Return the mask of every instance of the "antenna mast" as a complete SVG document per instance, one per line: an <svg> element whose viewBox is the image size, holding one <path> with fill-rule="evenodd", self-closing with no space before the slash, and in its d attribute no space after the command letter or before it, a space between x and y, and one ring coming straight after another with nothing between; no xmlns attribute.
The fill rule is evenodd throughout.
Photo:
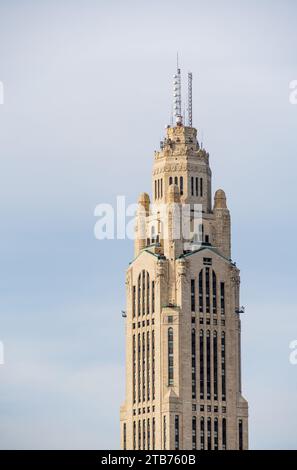
<svg viewBox="0 0 297 470"><path fill-rule="evenodd" d="M190 71L188 74L188 126L191 127L192 127L192 74Z"/></svg>
<svg viewBox="0 0 297 470"><path fill-rule="evenodd" d="M181 71L179 67L178 60L178 54L177 57L177 71L173 78L174 78L173 87L173 97L174 95L173 104L175 120L177 125L182 125L182 121L181 96Z"/></svg>

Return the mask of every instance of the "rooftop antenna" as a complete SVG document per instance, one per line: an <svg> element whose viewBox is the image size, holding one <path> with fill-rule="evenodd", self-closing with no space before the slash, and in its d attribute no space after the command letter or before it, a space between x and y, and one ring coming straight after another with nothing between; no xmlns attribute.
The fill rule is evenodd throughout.
<svg viewBox="0 0 297 470"><path fill-rule="evenodd" d="M190 72L188 72L188 126L191 127L192 127L192 73Z"/></svg>
<svg viewBox="0 0 297 470"><path fill-rule="evenodd" d="M178 58L178 53L177 55L177 71L173 78L174 78L173 85L173 97L174 95L173 103L173 107L175 120L177 125L182 125L182 120L181 99L181 71L179 67Z"/></svg>

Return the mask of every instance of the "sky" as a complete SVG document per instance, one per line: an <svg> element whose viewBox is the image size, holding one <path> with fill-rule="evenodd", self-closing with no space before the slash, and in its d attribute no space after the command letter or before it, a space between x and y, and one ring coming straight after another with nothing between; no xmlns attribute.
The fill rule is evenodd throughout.
<svg viewBox="0 0 297 470"><path fill-rule="evenodd" d="M0 105L0 207L1 220L0 253L0 339L4 346L4 364L0 366L0 449L115 449L119 447L119 408L124 396L124 322L120 313L125 306L125 270L133 257L133 243L129 240L96 240L94 236L94 208L101 203L115 204L117 195L124 195L128 203L135 202L142 191L150 192L153 155L170 121L172 80L178 51L183 78L189 70L193 72L193 124L210 155L214 190L220 187L226 192L232 219L232 256L241 270L241 303L247 308L242 320L243 389L250 406L250 448L255 449L296 449L297 367L289 362L289 343L297 338L296 285L296 186L297 106L289 102L289 82L296 80L297 6L295 1L204 1L196 0L132 1L0 0L0 78L4 92L4 103Z"/></svg>

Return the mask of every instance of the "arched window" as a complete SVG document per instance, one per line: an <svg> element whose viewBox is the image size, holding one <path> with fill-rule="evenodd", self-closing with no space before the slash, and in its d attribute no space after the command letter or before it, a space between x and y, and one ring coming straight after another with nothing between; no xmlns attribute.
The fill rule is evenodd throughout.
<svg viewBox="0 0 297 470"><path fill-rule="evenodd" d="M132 315L134 319L136 315L136 289L135 285L133 285L132 294Z"/></svg>
<svg viewBox="0 0 297 470"><path fill-rule="evenodd" d="M206 344L207 364L207 399L209 400L211 397L211 361L210 340L210 332L211 331L207 330L206 339Z"/></svg>
<svg viewBox="0 0 297 470"><path fill-rule="evenodd" d="M155 310L155 281L152 281L152 314L154 314Z"/></svg>
<svg viewBox="0 0 297 470"><path fill-rule="evenodd" d="M163 196L163 179L161 179L160 182L160 187L161 199Z"/></svg>
<svg viewBox="0 0 297 470"><path fill-rule="evenodd" d="M217 400L218 398L218 359L217 340L217 333L215 330L213 333L213 364L214 384L214 400Z"/></svg>
<svg viewBox="0 0 297 470"><path fill-rule="evenodd" d="M172 177L170 175L169 180L169 185L172 185L173 181Z"/></svg>
<svg viewBox="0 0 297 470"><path fill-rule="evenodd" d="M178 185L178 179L177 175L174 179L175 181L175 185Z"/></svg>
<svg viewBox="0 0 297 470"><path fill-rule="evenodd" d="M201 328L200 333L199 349L200 355L199 353L200 359L200 399L204 400L204 333L202 329Z"/></svg>
<svg viewBox="0 0 297 470"><path fill-rule="evenodd" d="M147 314L151 313L150 312L150 277L148 272L146 273L147 275L147 292L146 290L147 298L146 304L147 310Z"/></svg>
<svg viewBox="0 0 297 470"><path fill-rule="evenodd" d="M173 328L171 327L169 328L168 329L168 384L169 386L173 385L174 379L174 365L173 346Z"/></svg>
<svg viewBox="0 0 297 470"><path fill-rule="evenodd" d="M225 286L224 282L221 282L220 285L220 293L221 309L221 314L224 315L225 313Z"/></svg>
<svg viewBox="0 0 297 470"><path fill-rule="evenodd" d="M238 424L239 440L239 450L243 450L243 423L242 419L240 419Z"/></svg>
<svg viewBox="0 0 297 470"><path fill-rule="evenodd" d="M191 341L192 355L192 399L196 399L196 335L195 328L193 328L192 331Z"/></svg>
<svg viewBox="0 0 297 470"><path fill-rule="evenodd" d="M204 417L201 417L200 420L200 450L204 450L205 448L205 439L204 422Z"/></svg>
<svg viewBox="0 0 297 470"><path fill-rule="evenodd" d="M198 180L199 180L197 176L195 179L195 192L196 196L199 196L198 189Z"/></svg>
<svg viewBox="0 0 297 470"><path fill-rule="evenodd" d="M183 195L183 178L181 175L180 180L180 195Z"/></svg>
<svg viewBox="0 0 297 470"><path fill-rule="evenodd" d="M191 196L194 196L194 179L195 178L191 177Z"/></svg>
<svg viewBox="0 0 297 470"><path fill-rule="evenodd" d="M203 313L203 271L201 270L199 274L199 279L198 283L199 291L199 312Z"/></svg>
<svg viewBox="0 0 297 470"><path fill-rule="evenodd" d="M155 187L155 199L157 199L157 180L154 181Z"/></svg>
<svg viewBox="0 0 297 470"><path fill-rule="evenodd" d="M191 279L191 311L194 312L195 312L195 279Z"/></svg>
<svg viewBox="0 0 297 470"><path fill-rule="evenodd" d="M203 197L203 180L204 179L200 178L200 196Z"/></svg>
<svg viewBox="0 0 297 470"><path fill-rule="evenodd" d="M212 293L213 313L216 314L217 312L217 286L216 275L213 269L212 274Z"/></svg>
<svg viewBox="0 0 297 470"><path fill-rule="evenodd" d="M208 268L205 269L206 279L206 313L210 313L210 269Z"/></svg>
<svg viewBox="0 0 297 470"><path fill-rule="evenodd" d="M212 444L211 446L212 441L211 426L211 417L207 418L207 450L212 450Z"/></svg>
<svg viewBox="0 0 297 470"><path fill-rule="evenodd" d="M197 429L196 416L193 416L192 419L192 449L195 450L197 449Z"/></svg>
<svg viewBox="0 0 297 470"><path fill-rule="evenodd" d="M226 366L225 362L226 356L226 345L225 332L222 332L221 337L221 363L222 383L222 400L225 401L226 399Z"/></svg>

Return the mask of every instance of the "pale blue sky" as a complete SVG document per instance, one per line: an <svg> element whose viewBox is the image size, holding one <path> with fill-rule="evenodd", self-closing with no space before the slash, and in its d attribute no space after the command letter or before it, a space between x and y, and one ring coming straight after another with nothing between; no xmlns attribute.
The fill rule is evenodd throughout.
<svg viewBox="0 0 297 470"><path fill-rule="evenodd" d="M0 5L0 79L4 84L5 102L0 108L0 200L1 222L0 267L0 337L5 347L5 365L0 367L0 448L117 448L119 444L119 407L124 394L124 323L119 312L124 306L124 271L133 254L132 241L96 241L93 235L95 205L101 202L114 203L117 194L126 195L129 202L135 202L140 191L150 191L152 159L170 115L172 77L177 49L184 74L191 69L194 77L194 124L204 135L204 144L210 153L214 188L223 187L227 194L233 225L233 257L242 271L242 303L247 307L243 320L243 378L245 394L250 404L250 444L252 448L297 448L296 425L297 366L289 364L289 342L297 337L296 302L295 298L297 257L295 248L297 187L296 183L297 107L289 103L289 82L297 78L296 50L297 36L296 24L297 6L295 1L139 1L2 1Z"/></svg>

